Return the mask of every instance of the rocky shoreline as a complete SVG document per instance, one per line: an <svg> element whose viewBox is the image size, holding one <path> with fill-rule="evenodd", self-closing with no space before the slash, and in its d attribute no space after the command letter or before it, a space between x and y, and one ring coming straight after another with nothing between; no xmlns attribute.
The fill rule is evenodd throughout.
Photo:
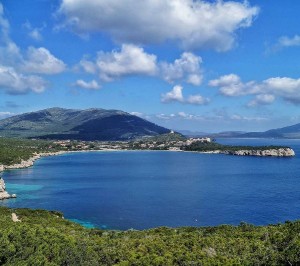
<svg viewBox="0 0 300 266"><path fill-rule="evenodd" d="M224 154L242 156L248 156L271 157L291 157L295 156L295 153L293 149L289 148L281 148L277 149L271 149L263 150L259 149L255 150L239 150L235 151L227 150L222 150L224 151L219 150L214 153L217 153Z"/></svg>
<svg viewBox="0 0 300 266"><path fill-rule="evenodd" d="M12 198L16 198L16 194L14 194L10 195L6 190L5 182L4 182L3 178L0 178L0 200L8 199Z"/></svg>
<svg viewBox="0 0 300 266"><path fill-rule="evenodd" d="M196 152L202 153L219 154L223 154L241 156L247 156L270 157L291 157L295 156L294 150L290 148L280 148L278 149L268 149L264 150L260 149L246 150L235 150L237 151L229 150L215 150L202 152L200 151L193 151ZM80 152L103 151L118 151L118 149L105 149L101 150L92 150L70 151L62 151L36 154L32 157L27 160L22 160L20 163L11 165L0 165L0 173L5 170L14 169L18 169L27 168L33 166L34 162L40 158L45 157L59 155L67 153ZM170 149L169 151L175 151L179 152L183 150L174 150ZM189 152L188 150L183 152ZM124 150L131 151L126 149ZM143 149L140 150L143 151Z"/></svg>
<svg viewBox="0 0 300 266"><path fill-rule="evenodd" d="M0 172L5 171L3 170L14 169L18 169L27 168L33 166L34 162L39 159L43 157L54 156L54 155L58 155L66 153L66 151L61 151L57 152L43 153L36 154L32 157L27 160L23 160L19 163L11 165L0 165Z"/></svg>

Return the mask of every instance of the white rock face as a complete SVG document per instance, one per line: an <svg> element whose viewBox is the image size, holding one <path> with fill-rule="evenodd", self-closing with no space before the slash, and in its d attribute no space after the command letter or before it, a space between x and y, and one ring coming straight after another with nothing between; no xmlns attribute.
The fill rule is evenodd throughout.
<svg viewBox="0 0 300 266"><path fill-rule="evenodd" d="M9 194L8 193L6 190L5 183L3 179L4 178L0 178L0 200L12 198L13 197ZM14 195L14 199L16 197L15 193Z"/></svg>
<svg viewBox="0 0 300 266"><path fill-rule="evenodd" d="M280 149L276 149L258 150L247 150L229 151L220 151L220 153L228 154L232 155L245 156L263 156L282 157L290 157L295 156L295 153L293 149L289 148L278 148Z"/></svg>
<svg viewBox="0 0 300 266"><path fill-rule="evenodd" d="M4 165L1 165L0 163L0 172L3 172L4 170Z"/></svg>

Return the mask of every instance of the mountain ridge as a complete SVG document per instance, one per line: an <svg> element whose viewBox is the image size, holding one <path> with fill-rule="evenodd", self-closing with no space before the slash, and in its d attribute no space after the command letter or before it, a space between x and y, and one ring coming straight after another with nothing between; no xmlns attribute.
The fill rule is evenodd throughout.
<svg viewBox="0 0 300 266"><path fill-rule="evenodd" d="M124 140L133 139L138 137L153 136L170 132L169 129L159 126L142 118L130 114L120 110L109 110L98 108L91 108L83 110L77 109L68 109L57 107L53 107L37 111L25 113L0 120L0 135L8 137L42 138L45 139L65 139L88 140Z"/></svg>

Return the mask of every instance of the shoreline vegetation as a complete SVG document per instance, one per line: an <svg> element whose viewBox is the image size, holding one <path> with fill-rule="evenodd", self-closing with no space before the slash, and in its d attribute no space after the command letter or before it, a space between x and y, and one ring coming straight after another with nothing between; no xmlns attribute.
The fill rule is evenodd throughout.
<svg viewBox="0 0 300 266"><path fill-rule="evenodd" d="M225 225L210 227L186 227L176 228L160 227L141 231L133 230L122 231L93 229L87 229L76 223L64 219L62 213L53 211L22 209L11 209L4 207L0 207L0 221L1 225L0 234L0 265L19 265L20 261L24 265L142 265L299 265L300 221L263 226L256 226L244 223L237 226Z"/></svg>
<svg viewBox="0 0 300 266"><path fill-rule="evenodd" d="M290 147L278 146L232 146L220 144L208 138L186 138L182 135L173 132L155 137L145 138L132 141L118 141L114 142L92 141L74 141L70 140L56 141L51 141L34 139L30 140L28 139L0 138L0 172L10 169L15 169L31 167L35 161L42 157L58 155L66 153L77 152L100 151L134 151L139 150L143 151L147 150L156 151L166 151L193 152L244 156L275 157L290 157L295 156L295 152Z"/></svg>

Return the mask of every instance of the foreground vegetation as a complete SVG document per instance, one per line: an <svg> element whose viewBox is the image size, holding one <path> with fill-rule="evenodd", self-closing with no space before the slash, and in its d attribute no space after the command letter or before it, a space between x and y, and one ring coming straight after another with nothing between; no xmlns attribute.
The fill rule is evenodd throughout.
<svg viewBox="0 0 300 266"><path fill-rule="evenodd" d="M237 227L227 225L216 227L210 227L196 228L190 227L173 229L164 227L142 231L106 231L94 229L86 229L75 223L63 219L61 213L38 210L19 209L15 210L1 207L0 212L0 265L300 265L300 221L261 227L243 224ZM13 222L11 218L12 211L17 214L21 222Z"/></svg>

